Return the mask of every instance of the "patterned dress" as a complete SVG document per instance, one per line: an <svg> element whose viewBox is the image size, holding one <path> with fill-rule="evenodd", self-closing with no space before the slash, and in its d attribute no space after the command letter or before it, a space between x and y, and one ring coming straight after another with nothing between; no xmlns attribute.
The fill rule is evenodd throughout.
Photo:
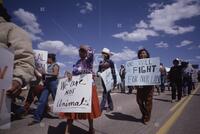
<svg viewBox="0 0 200 134"><path fill-rule="evenodd" d="M61 118L74 119L93 119L99 117L101 114L99 103L98 97L97 95L96 86L93 81L92 90L92 109L91 113L61 113ZM90 74L94 72L92 72L93 62L93 57L94 53L92 49L89 49L88 51L88 55L83 61L82 59L78 60L76 64L73 67L73 69L72 74L75 75L86 74Z"/></svg>

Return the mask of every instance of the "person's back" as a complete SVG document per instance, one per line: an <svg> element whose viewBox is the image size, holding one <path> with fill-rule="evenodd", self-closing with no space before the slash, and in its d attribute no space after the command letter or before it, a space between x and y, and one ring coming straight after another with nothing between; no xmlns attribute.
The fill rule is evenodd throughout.
<svg viewBox="0 0 200 134"><path fill-rule="evenodd" d="M0 48L3 48L12 50L14 54L14 62L13 79L12 88L7 91L7 95L14 97L19 95L20 91L21 91L21 87L25 86L34 76L34 57L32 48L32 44L30 38L29 38L27 33L21 28L14 24L15 23L10 22L10 17L5 9L1 3L0 5Z"/></svg>
<svg viewBox="0 0 200 134"><path fill-rule="evenodd" d="M172 67L171 68L169 74L169 78L171 82L181 82L182 80L182 70L181 66L174 66Z"/></svg>
<svg viewBox="0 0 200 134"><path fill-rule="evenodd" d="M169 77L170 83L172 87L172 101L170 102L174 102L176 99L176 92L178 92L178 101L181 100L182 94L182 75L183 67L179 65L179 60L175 59L174 61L173 59L173 65L175 66L171 67L171 68L169 72Z"/></svg>
<svg viewBox="0 0 200 134"><path fill-rule="evenodd" d="M124 66L120 68L120 75L121 79L125 79L125 70Z"/></svg>

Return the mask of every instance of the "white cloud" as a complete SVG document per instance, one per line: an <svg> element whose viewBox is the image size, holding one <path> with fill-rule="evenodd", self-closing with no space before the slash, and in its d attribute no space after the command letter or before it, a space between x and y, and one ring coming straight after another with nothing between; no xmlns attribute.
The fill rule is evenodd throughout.
<svg viewBox="0 0 200 134"><path fill-rule="evenodd" d="M122 52L116 52L118 53L113 52L113 56L111 58L112 60L118 62L119 61L123 61L132 60L132 59L137 57L137 52L134 51L128 48L124 48L123 47Z"/></svg>
<svg viewBox="0 0 200 134"><path fill-rule="evenodd" d="M158 35L155 31L148 29L138 29L130 33L126 32L124 32L112 35L113 37L121 39L125 41L134 41L132 42L136 41L140 41L147 40L149 36L158 36Z"/></svg>
<svg viewBox="0 0 200 134"><path fill-rule="evenodd" d="M149 5L149 7L155 10L155 9L159 9L163 7L164 4L162 3L153 3Z"/></svg>
<svg viewBox="0 0 200 134"><path fill-rule="evenodd" d="M200 60L200 56L196 56L196 59Z"/></svg>
<svg viewBox="0 0 200 134"><path fill-rule="evenodd" d="M153 6L157 7L156 9L152 11L150 15L148 17L150 20L150 26L156 30L161 31L163 31L168 34L172 34L176 35L181 34L188 32L192 32L195 28L195 27L190 25L186 26L182 26L176 25L176 22L181 21L179 20L187 19L191 18L195 16L199 16L200 14L200 4L195 0L179 0L175 2L176 3L165 5L166 6L161 6L161 8L158 8L159 7L155 5Z"/></svg>
<svg viewBox="0 0 200 134"><path fill-rule="evenodd" d="M139 28L148 28L148 24L146 23L142 20L137 24L136 23L136 27Z"/></svg>
<svg viewBox="0 0 200 134"><path fill-rule="evenodd" d="M42 29L41 31L40 26L38 22L37 23L37 19L34 14L24 10L25 9L20 8L16 11L14 11L14 15L18 17L21 22L22 22L24 26L23 27L29 34L33 41L38 41L36 40L40 41L41 39L42 38L38 36L38 34L42 34Z"/></svg>
<svg viewBox="0 0 200 134"><path fill-rule="evenodd" d="M182 26L176 23L182 20L186 20L196 16L200 16L200 2L197 0L175 0L175 2L171 4L166 4L165 6L162 2L161 4L155 3L149 5L150 9L149 12L151 13L147 16L148 20L145 23L142 19L138 24L134 24L137 29L130 33L126 31L112 35L113 37L121 39L125 41L140 41L147 40L149 36L159 36L158 33L160 31L164 32L168 34L178 35L181 34L194 31L196 26L188 25L190 24Z"/></svg>
<svg viewBox="0 0 200 134"><path fill-rule="evenodd" d="M194 42L187 40L185 40L180 43L182 44L175 46L179 48L182 47L187 46L193 43Z"/></svg>
<svg viewBox="0 0 200 134"><path fill-rule="evenodd" d="M92 3L88 2L86 2L82 5L79 3L76 4L76 6L80 8L80 12L81 14L85 14L89 13L93 11L93 7Z"/></svg>
<svg viewBox="0 0 200 134"><path fill-rule="evenodd" d="M72 56L74 55L78 55L78 48L70 44L69 45L65 45L62 41L45 41L43 42L42 42L38 44L38 48L41 49L46 50L50 52L55 53L62 55Z"/></svg>
<svg viewBox="0 0 200 134"><path fill-rule="evenodd" d="M61 68L65 68L66 66L64 63L60 62L56 62L60 67Z"/></svg>
<svg viewBox="0 0 200 134"><path fill-rule="evenodd" d="M200 45L198 45L198 48L200 48Z"/></svg>
<svg viewBox="0 0 200 134"><path fill-rule="evenodd" d="M35 34L28 32L29 35L33 41L42 41L42 38L39 36L38 36Z"/></svg>
<svg viewBox="0 0 200 134"><path fill-rule="evenodd" d="M160 43L156 43L155 46L159 48L168 48L169 47L168 43L166 43L162 41Z"/></svg>

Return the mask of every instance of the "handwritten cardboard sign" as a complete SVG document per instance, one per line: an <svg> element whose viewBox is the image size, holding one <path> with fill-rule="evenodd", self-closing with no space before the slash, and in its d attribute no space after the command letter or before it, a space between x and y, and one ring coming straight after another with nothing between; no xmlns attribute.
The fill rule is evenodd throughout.
<svg viewBox="0 0 200 134"><path fill-rule="evenodd" d="M92 74L85 74L87 75L83 75L73 76L71 82L70 80L69 82L67 78L60 79L59 82L55 99L53 107L53 111L56 112L76 113L89 113L91 112L91 108L92 90Z"/></svg>
<svg viewBox="0 0 200 134"><path fill-rule="evenodd" d="M42 72L43 71L47 72L47 60L48 52L47 51L39 50L34 50L34 55L36 68L37 70Z"/></svg>
<svg viewBox="0 0 200 134"><path fill-rule="evenodd" d="M11 86L13 75L14 56L14 54L8 50L3 48L0 48L0 58L1 56L0 65L0 129L6 129L10 128L10 113L11 99L7 97L6 96L6 90L8 90Z"/></svg>
<svg viewBox="0 0 200 134"><path fill-rule="evenodd" d="M155 58L140 59L138 60L128 61L126 64L126 71L125 82L126 86L130 86L145 85L160 85L160 70L159 72L160 64L160 59L157 57Z"/></svg>
<svg viewBox="0 0 200 134"><path fill-rule="evenodd" d="M0 90L5 89L7 89L10 85L12 81L13 73L14 58L14 54L12 53L8 50L1 48L0 49L0 58L1 56L0 65Z"/></svg>
<svg viewBox="0 0 200 134"><path fill-rule="evenodd" d="M102 78L105 85L107 91L111 91L109 90L113 89L113 84L114 82L113 77L111 72L111 68L109 68L104 71L105 72L100 73L101 78Z"/></svg>

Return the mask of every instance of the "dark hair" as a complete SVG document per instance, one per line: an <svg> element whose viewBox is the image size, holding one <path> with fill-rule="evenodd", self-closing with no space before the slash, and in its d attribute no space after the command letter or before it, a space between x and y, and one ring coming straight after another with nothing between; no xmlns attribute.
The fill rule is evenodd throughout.
<svg viewBox="0 0 200 134"><path fill-rule="evenodd" d="M106 53L103 52L102 54L105 55L105 59L110 59L110 55Z"/></svg>
<svg viewBox="0 0 200 134"><path fill-rule="evenodd" d="M174 59L173 61L173 65L174 64L178 63L177 64L180 62L176 59Z"/></svg>
<svg viewBox="0 0 200 134"><path fill-rule="evenodd" d="M56 54L52 53L49 53L48 56L48 58L51 58L53 62L56 62Z"/></svg>
<svg viewBox="0 0 200 134"><path fill-rule="evenodd" d="M0 6L0 16L4 18L7 22L10 22L11 21L11 17L7 12L6 7L5 9L1 3Z"/></svg>
<svg viewBox="0 0 200 134"><path fill-rule="evenodd" d="M150 55L148 51L144 48L143 48L139 50L138 51L138 59L140 59L140 54L143 52L141 51L145 51L147 54L147 58L150 58Z"/></svg>

